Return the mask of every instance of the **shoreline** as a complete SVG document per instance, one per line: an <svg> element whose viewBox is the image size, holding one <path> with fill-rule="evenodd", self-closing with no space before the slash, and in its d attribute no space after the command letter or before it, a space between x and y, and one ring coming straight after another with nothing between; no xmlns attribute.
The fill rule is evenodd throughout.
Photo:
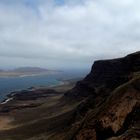
<svg viewBox="0 0 140 140"><path fill-rule="evenodd" d="M0 104L2 105L7 103L12 100L14 99L12 98L8 98L6 99L2 102Z"/></svg>
<svg viewBox="0 0 140 140"><path fill-rule="evenodd" d="M23 94L21 93L25 91L26 92L35 92L41 90L49 90L50 89L55 91L58 90L59 91L60 89L60 91L65 89L67 87L71 87L73 85L73 81L75 84L76 80L74 78L72 83L72 79L71 79L69 80L60 81L60 83L47 86L42 86L34 87L30 87L26 89L21 89L13 91L12 91L5 96L5 100L4 98L1 102L0 100L0 105L6 104L11 101L16 99L14 99L14 96L16 96L16 94Z"/></svg>
<svg viewBox="0 0 140 140"><path fill-rule="evenodd" d="M30 87L23 89L19 89L11 91L7 93L4 94L6 94L3 100L2 98L0 101L0 104L4 104L12 100L10 96L10 99L8 96L12 95L13 93L17 94L16 93L24 91L33 91L41 89L39 90L44 89L46 89L58 87L66 84L64 83L66 82L61 81L60 80L58 84L54 84L46 86L40 86Z"/></svg>

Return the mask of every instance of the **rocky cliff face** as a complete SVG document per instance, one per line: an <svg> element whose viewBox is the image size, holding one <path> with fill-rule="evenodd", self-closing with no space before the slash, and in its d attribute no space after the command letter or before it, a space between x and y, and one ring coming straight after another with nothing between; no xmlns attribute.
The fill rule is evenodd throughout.
<svg viewBox="0 0 140 140"><path fill-rule="evenodd" d="M99 95L100 94L104 96L107 94L108 97L108 95L111 91L120 85L128 81L132 78L134 72L140 71L140 52L136 52L138 53L131 54L123 58L116 59L110 60L104 60L96 61L93 65L91 71L83 80L78 82L76 86L71 90L66 93L65 96L72 97L80 98L81 97L86 97L90 95L97 94ZM104 95L103 93L104 91Z"/></svg>
<svg viewBox="0 0 140 140"><path fill-rule="evenodd" d="M83 80L78 82L76 86L71 90L66 93L64 97L72 99L84 100L81 105L79 111L82 115L82 120L76 133L73 139L80 140L107 140L105 139L114 140L130 140L134 139L139 140L140 138L140 79L140 52L136 52L138 53L131 54L123 58L116 59L110 60L106 60L96 61L93 66L91 72ZM81 113L82 111L85 113Z"/></svg>
<svg viewBox="0 0 140 140"><path fill-rule="evenodd" d="M132 81L125 84L114 91L113 91L111 96L99 107L99 111L94 108L92 110L85 118L85 122L80 130L76 136L76 140L84 140L88 138L91 140L104 140L108 139L113 140L130 140L135 138L136 140L140 139L140 88L140 78L133 80Z"/></svg>

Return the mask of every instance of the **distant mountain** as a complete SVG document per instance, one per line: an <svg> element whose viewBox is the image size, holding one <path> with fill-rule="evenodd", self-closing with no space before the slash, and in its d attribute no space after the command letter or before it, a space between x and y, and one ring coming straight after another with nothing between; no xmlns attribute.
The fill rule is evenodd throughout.
<svg viewBox="0 0 140 140"><path fill-rule="evenodd" d="M35 75L46 74L44 75L52 73L61 72L56 70L51 70L43 68L37 67L20 67L12 70L6 70L8 71L3 70L0 70L0 77L10 77L25 76L30 76Z"/></svg>
<svg viewBox="0 0 140 140"><path fill-rule="evenodd" d="M21 67L17 68L11 71L18 72L46 72L51 70L49 70L44 68L36 67Z"/></svg>

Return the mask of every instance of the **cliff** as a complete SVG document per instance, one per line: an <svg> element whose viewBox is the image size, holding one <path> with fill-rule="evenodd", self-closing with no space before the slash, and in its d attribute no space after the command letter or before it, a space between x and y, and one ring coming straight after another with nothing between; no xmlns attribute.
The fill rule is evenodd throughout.
<svg viewBox="0 0 140 140"><path fill-rule="evenodd" d="M130 80L135 72L136 72L140 71L140 52L136 52L136 53L131 54L123 58L108 60L101 60L94 62L90 73L81 81L77 82L76 86L71 90L66 93L65 96L77 98L84 97L86 97L90 95L95 95L95 94L99 95L104 96L108 95L114 89L120 85Z"/></svg>
<svg viewBox="0 0 140 140"><path fill-rule="evenodd" d="M114 140L130 140L135 138L136 140L140 139L140 80L140 52L137 52L122 58L110 60L103 60L97 61L93 64L91 72L81 81L79 81L73 89L65 93L65 98L71 100L85 100L81 104L78 110L78 114L82 115L78 128L74 134L73 139L80 140L107 140L105 139ZM73 132L73 129L69 131Z"/></svg>

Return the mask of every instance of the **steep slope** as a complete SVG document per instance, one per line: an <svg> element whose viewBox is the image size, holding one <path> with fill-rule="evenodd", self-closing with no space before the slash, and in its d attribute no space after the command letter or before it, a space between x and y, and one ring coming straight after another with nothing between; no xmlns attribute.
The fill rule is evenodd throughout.
<svg viewBox="0 0 140 140"><path fill-rule="evenodd" d="M94 108L85 118L85 122L80 130L76 136L76 140L84 140L88 139L93 140L105 140L109 138L111 139L109 140L130 140L134 138L140 139L140 88L140 78L136 78L123 85L122 85L113 91L111 95L106 102L100 106L98 111Z"/></svg>
<svg viewBox="0 0 140 140"><path fill-rule="evenodd" d="M96 61L93 66L91 71L87 77L81 81L79 81L73 89L65 93L65 98L71 100L83 100L77 111L81 116L81 120L76 122L74 127L69 131L73 134L72 139L81 140L105 140L114 136L115 137L111 139L119 140L123 139L128 140L132 138L140 138L140 127L139 123L140 113L140 73L140 51L129 55L123 58L116 59L110 60L106 60ZM77 122L80 123L77 128Z"/></svg>
<svg viewBox="0 0 140 140"><path fill-rule="evenodd" d="M81 81L79 81L75 87L71 90L66 93L65 96L77 98L84 97L86 97L90 95L94 95L97 93L98 95L105 96L109 94L113 89L126 82L130 80L131 79L134 72L140 71L140 52L138 52L129 55L123 58L116 59L110 60L103 60L97 61L93 64L91 72Z"/></svg>

